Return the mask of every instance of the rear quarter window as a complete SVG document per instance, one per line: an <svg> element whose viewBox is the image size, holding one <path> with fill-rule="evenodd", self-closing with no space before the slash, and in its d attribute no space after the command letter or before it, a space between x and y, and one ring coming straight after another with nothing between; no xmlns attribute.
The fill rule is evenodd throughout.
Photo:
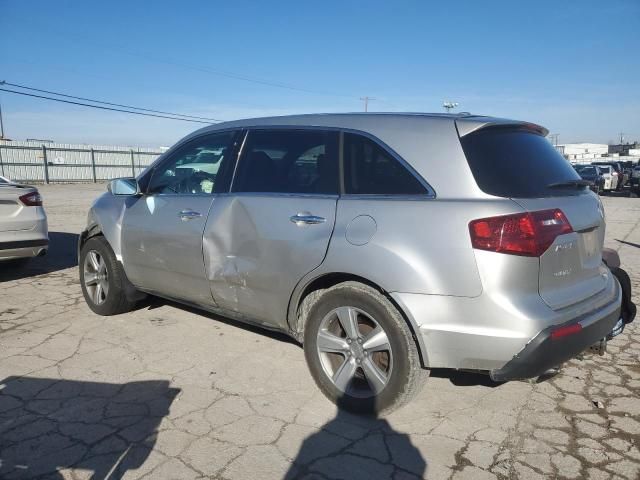
<svg viewBox="0 0 640 480"><path fill-rule="evenodd" d="M546 138L529 130L511 127L507 128L502 127L487 127L461 137L461 144L475 180L480 189L490 195L512 198L537 198L541 197L575 195L583 192L585 188L550 188L550 185L576 180L581 178L566 159L560 155Z"/></svg>
<svg viewBox="0 0 640 480"><path fill-rule="evenodd" d="M361 195L423 195L429 193L418 179L403 165L395 158L372 140L361 135L350 133L344 133L344 153L345 193Z"/></svg>

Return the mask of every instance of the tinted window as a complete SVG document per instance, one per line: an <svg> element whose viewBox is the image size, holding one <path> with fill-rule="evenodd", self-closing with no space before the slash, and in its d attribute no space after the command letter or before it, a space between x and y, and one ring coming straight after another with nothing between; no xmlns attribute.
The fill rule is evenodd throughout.
<svg viewBox="0 0 640 480"><path fill-rule="evenodd" d="M338 194L338 133L314 130L257 130L250 132L247 140L232 191L239 192L305 193L328 194Z"/></svg>
<svg viewBox="0 0 640 480"><path fill-rule="evenodd" d="M346 193L353 194L423 194L427 193L426 189L414 175L402 164L385 150L373 141L360 135L347 133L344 137L345 187Z"/></svg>
<svg viewBox="0 0 640 480"><path fill-rule="evenodd" d="M615 170L616 172L620 172L621 170L619 166L619 164L614 163L594 162L593 161L593 165L604 166L609 166Z"/></svg>
<svg viewBox="0 0 640 480"><path fill-rule="evenodd" d="M461 143L470 167L477 184L486 193L500 197L531 198L550 196L573 195L582 191L576 187L550 188L550 185L581 179L571 166L544 137L531 132L512 128L496 128L484 128L461 138Z"/></svg>
<svg viewBox="0 0 640 480"><path fill-rule="evenodd" d="M173 154L168 160L157 167L153 172L147 192L159 194L209 194L220 191L216 181L224 166L229 162L228 156L232 147L232 143L235 132L225 132L205 136L192 141Z"/></svg>

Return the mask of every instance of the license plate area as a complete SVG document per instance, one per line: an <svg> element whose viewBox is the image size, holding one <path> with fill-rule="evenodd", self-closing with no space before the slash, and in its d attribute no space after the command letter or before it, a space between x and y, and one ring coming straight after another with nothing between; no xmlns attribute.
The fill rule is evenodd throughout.
<svg viewBox="0 0 640 480"><path fill-rule="evenodd" d="M581 233L585 248L585 253L588 257L592 257L596 255L598 248L598 243L597 228L587 232Z"/></svg>

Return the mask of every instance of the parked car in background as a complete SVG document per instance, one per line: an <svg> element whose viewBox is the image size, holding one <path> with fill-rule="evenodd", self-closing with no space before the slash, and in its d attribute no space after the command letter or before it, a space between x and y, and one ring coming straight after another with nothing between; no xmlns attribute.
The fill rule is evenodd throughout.
<svg viewBox="0 0 640 480"><path fill-rule="evenodd" d="M599 167L594 165L574 165L574 168L581 178L590 182L591 182L591 188L595 193L599 194L604 189L605 179Z"/></svg>
<svg viewBox="0 0 640 480"><path fill-rule="evenodd" d="M38 191L35 187L13 183L4 177L0 177L0 261L7 260L25 259L46 254L48 246L48 235L47 218L42 202L42 198Z"/></svg>
<svg viewBox="0 0 640 480"><path fill-rule="evenodd" d="M622 295L620 286L601 258L606 223L599 197L545 138L547 130L531 123L465 114L327 114L274 117L230 122L207 127L184 138L137 178L114 180L92 206L79 241L79 274L84 298L94 313L109 315L130 311L142 292L170 299L287 334L301 342L310 372L323 394L344 408L358 412L387 412L405 403L419 391L431 367L487 371L495 381L536 377L606 339L620 318ZM200 152L216 152L195 163Z"/></svg>
<svg viewBox="0 0 640 480"><path fill-rule="evenodd" d="M633 167L631 173L630 182L631 188L639 189L640 185L640 165L636 165L638 166Z"/></svg>
<svg viewBox="0 0 640 480"><path fill-rule="evenodd" d="M627 177L627 184L631 185L630 184L631 182L634 163L633 161L622 161L624 162L619 162L622 166L624 172Z"/></svg>
<svg viewBox="0 0 640 480"><path fill-rule="evenodd" d="M620 162L592 162L592 165L603 166L611 166L613 170L612 173L616 178L616 186L611 189L613 190L621 190L628 180L628 175L625 174L622 166Z"/></svg>
<svg viewBox="0 0 640 480"><path fill-rule="evenodd" d="M600 163L596 164L595 163L591 165L597 166L601 173L604 179L603 188L604 191L611 191L617 189L618 181L618 176L615 171L612 165Z"/></svg>
<svg viewBox="0 0 640 480"><path fill-rule="evenodd" d="M618 173L620 182L618 188L620 191L624 186L628 185L629 180L630 176L628 170L624 167L623 163L618 161L610 162L614 168Z"/></svg>

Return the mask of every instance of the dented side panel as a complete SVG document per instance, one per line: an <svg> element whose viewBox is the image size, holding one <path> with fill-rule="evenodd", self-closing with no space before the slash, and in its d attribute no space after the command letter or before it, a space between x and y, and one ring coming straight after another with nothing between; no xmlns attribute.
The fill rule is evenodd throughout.
<svg viewBox="0 0 640 480"><path fill-rule="evenodd" d="M115 196L107 192L105 192L95 200L88 213L87 220L86 232L101 232L109 243L117 259L122 261L121 242L121 231L123 214L126 208L128 197L120 196Z"/></svg>
<svg viewBox="0 0 640 480"><path fill-rule="evenodd" d="M273 327L287 329L286 312L289 298L299 280L323 262L334 225L337 197L281 195L273 194L230 194L218 196L212 206L205 228L203 246L206 274L213 297L218 307ZM326 219L322 223L302 225L292 222L290 218L296 214L305 212Z"/></svg>

